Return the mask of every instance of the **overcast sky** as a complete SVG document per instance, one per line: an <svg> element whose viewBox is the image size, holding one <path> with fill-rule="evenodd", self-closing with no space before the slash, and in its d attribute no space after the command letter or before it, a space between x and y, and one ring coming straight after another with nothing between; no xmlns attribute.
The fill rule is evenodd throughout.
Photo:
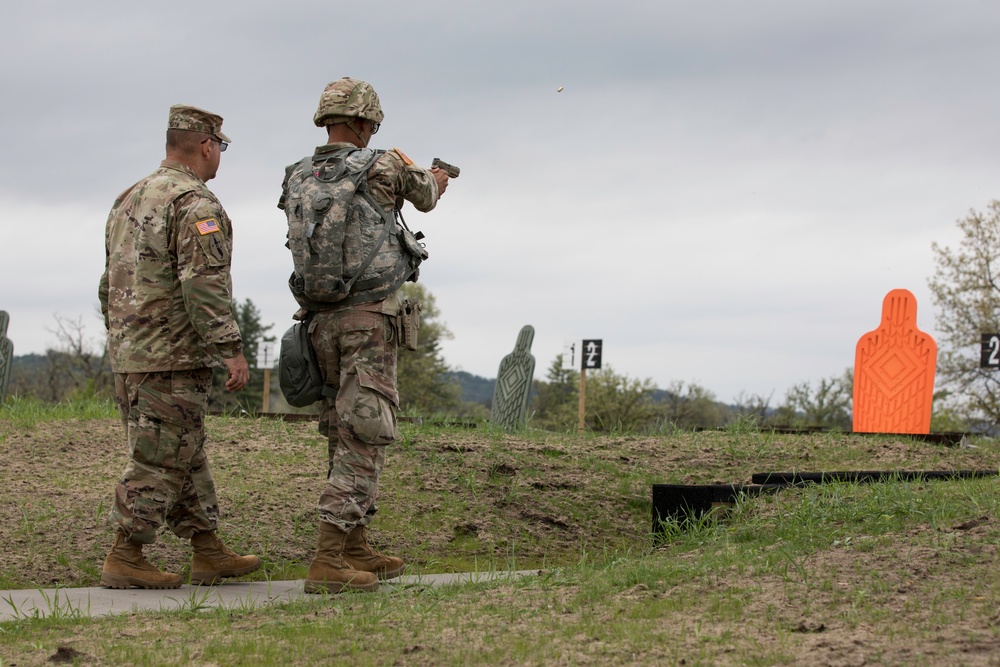
<svg viewBox="0 0 1000 667"><path fill-rule="evenodd" d="M298 161L326 138L311 120L325 83L346 75L368 80L378 91L387 117L372 146L400 149L424 166L437 156L463 169L433 212L403 211L411 228L424 230L430 257L420 272L454 338L443 345L447 364L490 378L526 323L535 326L536 377L542 378L567 339L603 338L605 366L664 388L674 381L699 384L724 401L756 393L780 404L790 386L839 375L853 364L856 341L879 324L883 296L903 287L916 295L918 327L935 335L935 312L926 283L935 268L931 243L957 246L956 220L999 196L1000 4L984 1L779 0L563 2L268 2L87 3L41 0L6 3L0 11L0 225L0 309L8 311L15 354L40 353L55 344L55 316L82 320L95 342L104 336L97 310L105 219L116 194L158 167L169 105L192 104L221 114L232 143L211 186L235 222L234 296L253 300L280 335L296 308L285 283L291 268L283 214L275 207L285 165Z"/></svg>

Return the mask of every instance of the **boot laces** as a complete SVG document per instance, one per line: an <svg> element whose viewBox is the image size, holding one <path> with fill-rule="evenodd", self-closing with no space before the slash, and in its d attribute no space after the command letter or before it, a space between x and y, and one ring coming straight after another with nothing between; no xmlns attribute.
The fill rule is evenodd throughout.
<svg viewBox="0 0 1000 667"><path fill-rule="evenodd" d="M209 543L199 549L204 552L207 551L216 550L225 556L236 557L239 555L230 549L226 544L222 542L214 532L209 533Z"/></svg>
<svg viewBox="0 0 1000 667"><path fill-rule="evenodd" d="M129 564L136 569L154 571L160 570L147 561L141 547L134 544L123 538L124 548L120 542L118 545L125 553L118 555L118 559L122 562Z"/></svg>

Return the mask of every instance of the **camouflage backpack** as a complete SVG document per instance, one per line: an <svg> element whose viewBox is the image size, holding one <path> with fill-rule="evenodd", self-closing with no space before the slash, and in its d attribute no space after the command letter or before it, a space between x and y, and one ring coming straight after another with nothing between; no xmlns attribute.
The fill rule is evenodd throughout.
<svg viewBox="0 0 1000 667"><path fill-rule="evenodd" d="M294 270L289 280L289 287L300 305L310 310L320 310L381 300L391 295L407 280L414 279L420 262L427 257L427 252L405 225L397 209L388 212L376 202L368 189L367 172L384 151L365 148L347 147L318 158L311 156L288 168L286 193L280 205L285 211L288 224L287 246L292 253Z"/></svg>

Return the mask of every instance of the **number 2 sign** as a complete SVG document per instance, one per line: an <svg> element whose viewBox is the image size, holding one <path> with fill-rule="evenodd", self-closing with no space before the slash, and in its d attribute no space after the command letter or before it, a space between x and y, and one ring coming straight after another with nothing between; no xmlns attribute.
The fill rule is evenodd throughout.
<svg viewBox="0 0 1000 667"><path fill-rule="evenodd" d="M1000 333L992 333L990 334L982 334L981 339L981 357L980 368L1000 368Z"/></svg>

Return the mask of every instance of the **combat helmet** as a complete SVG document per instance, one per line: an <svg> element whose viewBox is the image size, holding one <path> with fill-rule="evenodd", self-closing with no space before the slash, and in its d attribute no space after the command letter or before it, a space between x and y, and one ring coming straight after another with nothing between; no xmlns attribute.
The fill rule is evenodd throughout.
<svg viewBox="0 0 1000 667"><path fill-rule="evenodd" d="M362 118L377 124L382 122L384 116L377 94L369 83L348 77L344 77L328 84L322 94L314 119L316 127L324 127L334 121L342 122L351 118Z"/></svg>

